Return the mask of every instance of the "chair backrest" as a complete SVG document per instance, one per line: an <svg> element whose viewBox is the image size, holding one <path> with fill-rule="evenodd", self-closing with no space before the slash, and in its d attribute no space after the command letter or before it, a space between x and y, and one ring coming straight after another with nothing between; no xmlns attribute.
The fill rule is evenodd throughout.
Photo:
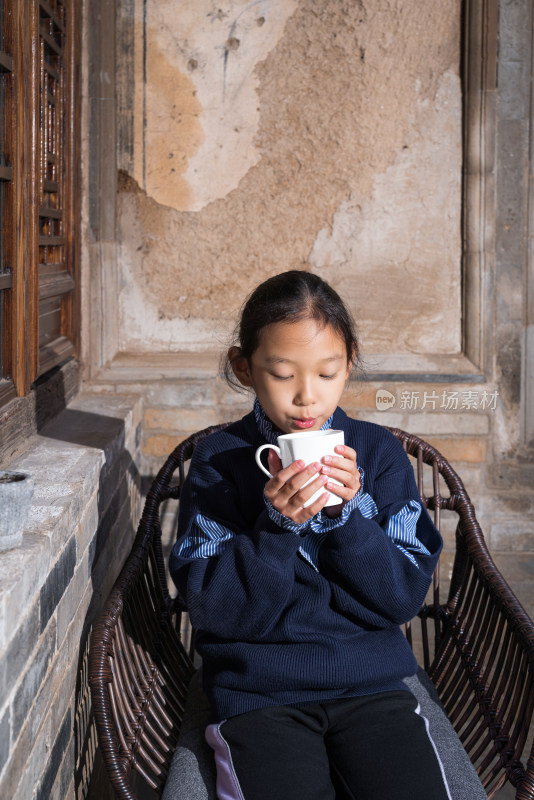
<svg viewBox="0 0 534 800"><path fill-rule="evenodd" d="M527 768L520 763L534 706L534 627L491 560L474 509L460 478L440 453L417 436L391 429L414 462L420 495L439 529L455 530L455 555L447 595L442 599L439 565L429 597L419 615L420 629L408 625L407 636L434 683L449 715L491 798L508 778L518 787L517 800L534 800L534 759L531 753ZM136 799L134 772L158 793L162 790L178 735L188 682L195 668L179 637L181 608L178 600L169 594L161 541L161 504L170 498L178 499L187 463L199 441L214 432L226 428L227 424L209 427L189 437L172 452L156 477L148 493L132 551L92 630L89 674L96 727L106 769L119 798Z"/></svg>
<svg viewBox="0 0 534 800"><path fill-rule="evenodd" d="M424 665L436 688L450 720L470 757L490 798L509 780L517 787L517 799L524 800L534 798L534 750L527 751L527 767L521 763L534 710L534 626L494 563L489 553L471 501L460 478L444 457L424 440L397 429L391 429L414 462L419 492L437 527L441 530L444 514L452 510L458 517L455 533L455 550L448 591L444 600L440 599L440 564L436 569L431 600L419 612ZM427 618L435 620L432 629L428 629ZM425 486L425 467L429 474Z"/></svg>
<svg viewBox="0 0 534 800"><path fill-rule="evenodd" d="M148 492L132 549L92 629L89 657L89 680L94 718L101 752L107 774L118 798L122 800L137 800L136 785L139 777L158 794L162 792L178 737L189 680L194 672L194 666L179 637L181 609L176 599L169 595L161 538L161 506L167 499L178 498L186 464L198 442L213 431L226 426L217 426L190 436L173 451L159 471Z"/></svg>

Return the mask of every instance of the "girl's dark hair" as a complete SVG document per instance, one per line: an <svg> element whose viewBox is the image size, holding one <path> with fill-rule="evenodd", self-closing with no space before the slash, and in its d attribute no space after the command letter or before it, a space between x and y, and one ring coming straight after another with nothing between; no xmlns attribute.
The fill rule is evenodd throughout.
<svg viewBox="0 0 534 800"><path fill-rule="evenodd" d="M241 356L249 360L258 347L261 330L270 324L284 322L293 322L303 319L313 319L330 326L339 334L344 341L348 360L354 363L359 362L359 347L354 321L337 292L325 281L315 274L301 270L291 270L271 277L259 285L246 300L242 309L241 318L234 334L234 343L240 348ZM224 364L224 373L228 382L235 387L240 385L233 374L228 356Z"/></svg>

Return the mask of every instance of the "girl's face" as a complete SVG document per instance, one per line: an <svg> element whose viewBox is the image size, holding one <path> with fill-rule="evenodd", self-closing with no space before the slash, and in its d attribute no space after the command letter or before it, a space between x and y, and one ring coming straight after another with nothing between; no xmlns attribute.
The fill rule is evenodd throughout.
<svg viewBox="0 0 534 800"><path fill-rule="evenodd" d="M261 332L258 346L249 362L242 357L232 361L235 376L245 385L253 388L260 403L271 422L284 433L312 430L319 430L332 414L339 403L351 366L348 362L344 340L330 325L322 325L314 319L305 319L295 322L267 325Z"/></svg>

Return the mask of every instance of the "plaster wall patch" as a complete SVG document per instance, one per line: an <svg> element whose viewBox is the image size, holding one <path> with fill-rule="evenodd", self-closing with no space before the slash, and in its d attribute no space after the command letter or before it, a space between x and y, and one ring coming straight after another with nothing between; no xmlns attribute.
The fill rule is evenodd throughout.
<svg viewBox="0 0 534 800"><path fill-rule="evenodd" d="M223 198L238 185L241 178L260 160L260 151L253 145L259 122L258 81L255 68L277 44L283 32L285 24L297 6L296 0L256 0L250 3L243 0L215 4L210 0L187 0L177 5L174 0L146 0L146 81L144 102L145 130L137 129L136 149L144 148L143 157L136 157L136 173L134 177L157 202L180 211L198 211L215 199Z"/></svg>
<svg viewBox="0 0 534 800"><path fill-rule="evenodd" d="M180 307L186 305L188 299L185 295L178 299L176 308L177 314L171 318L163 317L145 295L141 286L136 282L130 261L130 252L122 246L119 253L122 265L122 283L119 298L119 312L121 320L119 346L120 352L170 352L176 350L178 342L181 350L201 350L216 347L222 351L228 345L231 329L230 321L221 320L208 326L201 319L180 317Z"/></svg>
<svg viewBox="0 0 534 800"><path fill-rule="evenodd" d="M180 210L156 199L134 176L129 152L124 151L126 176L119 184L117 219L121 249L120 276L124 294L134 281L141 298L130 307L121 299L120 333L122 349L152 350L189 347L209 334L215 348L219 330L235 318L244 297L260 280L290 267L310 268L309 258L320 231L340 221L339 209L351 201L365 214L377 181L402 154L404 143L416 150L414 108L431 114L443 74L457 66L459 4L430 4L424 0L372 0L300 0L293 14L287 18L278 42L252 69L252 79L259 81L253 109L259 108L259 125L252 141L261 158L241 176L238 168L230 175L222 158L218 170L207 170L198 186L208 199L226 179L239 182L228 194L208 202L199 210ZM171 7L166 0L157 5L160 23L152 19L159 52L185 76L184 91L198 92L191 100L191 116L197 113L193 104L198 101L201 138L193 124L182 179L187 183L181 198L195 206L198 189L189 182L190 167L207 145L205 118L209 106L199 89L198 76L202 63L202 42L186 51L175 36L173 52L161 11ZM391 276L398 268L390 262L381 284L385 302L377 310L393 319L398 311L398 294L390 293ZM333 286L344 292L352 281L349 298L358 299L359 272L347 268L331 274ZM190 28L184 28L184 43L195 40L200 2L180 4L181 23L190 18ZM274 5L232 3L230 9L245 8L261 32L268 25L266 14ZM347 214L344 241L335 243L340 253L356 252L362 240ZM239 55L242 47L238 26L229 25L222 39L228 58ZM210 25L223 25L228 7L212 3ZM376 215L365 216L369 240L376 250ZM379 323L370 330L373 349L384 353ZM422 235L420 220L427 211L422 207L412 214L414 237ZM460 103L458 95L449 97L453 132ZM423 202L443 208L441 194L426 193ZM435 131L445 139L443 153L449 154L449 127ZM420 171L415 155L404 170ZM429 291L421 285L415 295L426 300ZM459 201L453 174L451 203ZM293 0L278 0L279 7L294 8ZM460 173L459 163L452 158L448 169ZM401 251L407 231L400 231L397 242ZM146 0L148 11L157 9L154 0ZM411 261L403 256L403 268L411 270ZM402 348L416 348L413 336ZM433 318L439 319L440 308L431 310ZM414 194L413 205L423 196Z"/></svg>
<svg viewBox="0 0 534 800"><path fill-rule="evenodd" d="M310 255L310 263L315 271L336 284L355 314L364 341L372 343L372 352L425 352L455 354L461 349L461 242L460 238L461 186L461 89L458 76L450 70L442 76L434 102L427 99L417 101L406 135L404 144L393 164L375 177L371 195L366 197L354 189L349 200L341 203L334 217L331 231L324 229L319 232Z"/></svg>

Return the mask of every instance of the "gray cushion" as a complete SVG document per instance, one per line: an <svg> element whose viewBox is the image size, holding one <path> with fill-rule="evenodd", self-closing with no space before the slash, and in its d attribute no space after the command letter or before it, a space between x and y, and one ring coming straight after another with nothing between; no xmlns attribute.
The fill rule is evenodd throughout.
<svg viewBox="0 0 534 800"><path fill-rule="evenodd" d="M209 720L209 703L202 689L201 671L197 670L190 682L178 741L162 796L162 800L216 800L216 772L213 752L204 738L204 732Z"/></svg>
<svg viewBox="0 0 534 800"><path fill-rule="evenodd" d="M161 800L216 800L215 786L216 776L213 754L204 737L204 733L209 717L209 704L202 690L200 672L196 672L191 681L178 743ZM422 715L428 720L429 729L441 759L451 792L452 800L487 800L487 796L468 757L442 708L433 684L425 672L421 668L417 675L406 679L405 683L419 701Z"/></svg>
<svg viewBox="0 0 534 800"><path fill-rule="evenodd" d="M415 676L405 679L404 682L418 699L422 716L428 720L429 731L434 742L443 766L451 792L452 800L487 800L487 795L470 760L443 709L439 697L433 684L426 672L421 667Z"/></svg>

